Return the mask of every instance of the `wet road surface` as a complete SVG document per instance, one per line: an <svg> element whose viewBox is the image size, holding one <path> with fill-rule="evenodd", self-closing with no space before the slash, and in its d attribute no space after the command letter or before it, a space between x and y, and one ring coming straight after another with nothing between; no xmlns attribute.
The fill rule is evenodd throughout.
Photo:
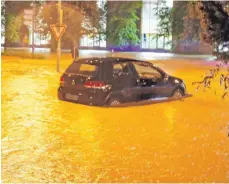
<svg viewBox="0 0 229 184"><path fill-rule="evenodd" d="M60 74L55 73L55 60L22 60L18 58L2 57L2 178L3 182L101 182L229 182L229 140L227 127L229 122L229 100L222 101L219 96L215 95L211 92L196 92L191 83L195 80L199 80L201 75L207 70L199 62L175 61L158 62L158 65L170 73L182 78L186 81L188 89L193 95L193 97L178 101L140 106L109 108L93 107L58 101L56 95ZM63 70L70 62L66 61L62 66Z"/></svg>

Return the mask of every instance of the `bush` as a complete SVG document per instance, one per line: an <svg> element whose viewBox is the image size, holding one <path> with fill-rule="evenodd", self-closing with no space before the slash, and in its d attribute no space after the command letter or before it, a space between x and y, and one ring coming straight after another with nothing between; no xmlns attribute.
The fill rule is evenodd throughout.
<svg viewBox="0 0 229 184"><path fill-rule="evenodd" d="M3 54L1 55L8 56L16 56L26 59L26 58L35 59L44 59L45 57L45 55L43 54L38 53L34 53L34 57L32 57L32 53L28 52L29 51L14 50L6 50L0 54Z"/></svg>

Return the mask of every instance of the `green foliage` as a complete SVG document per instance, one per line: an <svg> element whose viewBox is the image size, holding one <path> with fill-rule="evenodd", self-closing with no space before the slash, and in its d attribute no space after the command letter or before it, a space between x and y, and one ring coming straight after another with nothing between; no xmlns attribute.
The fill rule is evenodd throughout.
<svg viewBox="0 0 229 184"><path fill-rule="evenodd" d="M140 40L138 35L139 31L139 29L137 25L137 20L138 22L139 18L137 14L137 10L142 7L141 6L141 2L136 1L132 2L129 1L125 2L119 2L111 1L113 2L109 2L108 16L109 16L107 23L107 38L110 44L119 46L131 44L132 45L138 44Z"/></svg>
<svg viewBox="0 0 229 184"><path fill-rule="evenodd" d="M95 32L95 25L98 25L98 8L96 2L96 1L89 2L79 1L63 1L61 7L63 11L63 23L67 25L67 28L62 38L62 42L66 42L70 45L78 46L80 38L83 34L87 34L90 33L94 34ZM46 2L40 7L40 11L38 13L39 19L41 20L39 25L42 27L43 31L43 35L51 34L52 36L52 41L53 39L53 34L51 33L50 26L51 24L55 24L59 22L59 16L57 6L57 2ZM55 42L52 42L52 46L54 44L55 46Z"/></svg>
<svg viewBox="0 0 229 184"><path fill-rule="evenodd" d="M16 42L20 40L20 28L22 24L23 18L20 14L20 16L16 16L16 17L11 14L8 14L6 18L7 20L7 24L8 22L5 32L5 36L8 40L12 42Z"/></svg>
<svg viewBox="0 0 229 184"><path fill-rule="evenodd" d="M187 1L174 1L174 5L172 9L172 27L172 32L173 40L175 40L179 41L182 36L182 34L184 30L184 23L183 16L184 18L187 14Z"/></svg>
<svg viewBox="0 0 229 184"><path fill-rule="evenodd" d="M157 5L155 9L154 7L155 15L159 21L158 20L157 29L158 34L155 35L158 37L167 37L167 38L171 36L172 30L172 9L168 7L167 8L166 1L164 0L159 0L161 1L157 1Z"/></svg>
<svg viewBox="0 0 229 184"><path fill-rule="evenodd" d="M2 37L6 35L4 33L6 32L4 31L5 25L5 0L2 0L1 3L1 35Z"/></svg>
<svg viewBox="0 0 229 184"><path fill-rule="evenodd" d="M31 2L29 1L10 1L4 0L4 4L3 2L1 9L2 7L1 13L2 11L3 15L1 18L1 22L3 23L4 29L2 26L2 35L6 36L5 37L5 45L7 46L11 44L9 43L18 42L20 39L21 34L20 30L23 24L23 13L24 9L30 8Z"/></svg>
<svg viewBox="0 0 229 184"><path fill-rule="evenodd" d="M174 1L173 3L173 7L171 11L172 17L172 21L171 19L172 25L172 50L176 52L180 41L181 40L183 39L184 27L184 18L187 14L187 1Z"/></svg>
<svg viewBox="0 0 229 184"><path fill-rule="evenodd" d="M105 40L106 34L106 29L107 13L107 2L105 0L101 0L98 9L98 16L94 16L93 20L93 24L99 36L96 38L94 39L98 39L95 41L99 41L98 42L102 40Z"/></svg>

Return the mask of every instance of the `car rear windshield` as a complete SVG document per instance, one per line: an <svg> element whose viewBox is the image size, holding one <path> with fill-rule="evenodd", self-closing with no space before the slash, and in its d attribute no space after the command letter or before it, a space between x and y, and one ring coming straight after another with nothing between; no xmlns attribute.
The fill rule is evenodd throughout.
<svg viewBox="0 0 229 184"><path fill-rule="evenodd" d="M95 76L97 74L99 67L97 65L89 64L79 63L76 62L72 63L68 69L65 71L68 73L72 73L81 75L89 77Z"/></svg>

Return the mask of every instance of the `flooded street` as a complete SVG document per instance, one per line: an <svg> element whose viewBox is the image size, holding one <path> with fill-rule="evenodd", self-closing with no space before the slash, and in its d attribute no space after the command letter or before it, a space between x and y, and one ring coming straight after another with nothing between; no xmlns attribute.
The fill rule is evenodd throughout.
<svg viewBox="0 0 229 184"><path fill-rule="evenodd" d="M187 85L188 92L192 93L193 97L178 101L148 105L114 108L94 107L71 103L57 100L57 90L59 83L60 74L55 72L55 59L35 60L30 60L4 56L2 61L2 182L27 182L31 183L38 182L132 182L229 182L229 139L228 135L229 115L229 98L222 100L220 90L216 88L216 92L211 90L204 92L195 90L192 82L201 80L201 78L211 66L207 65L205 61L187 59L155 61L160 67L170 74L184 79ZM62 71L71 63L69 56L62 56L61 67Z"/></svg>

